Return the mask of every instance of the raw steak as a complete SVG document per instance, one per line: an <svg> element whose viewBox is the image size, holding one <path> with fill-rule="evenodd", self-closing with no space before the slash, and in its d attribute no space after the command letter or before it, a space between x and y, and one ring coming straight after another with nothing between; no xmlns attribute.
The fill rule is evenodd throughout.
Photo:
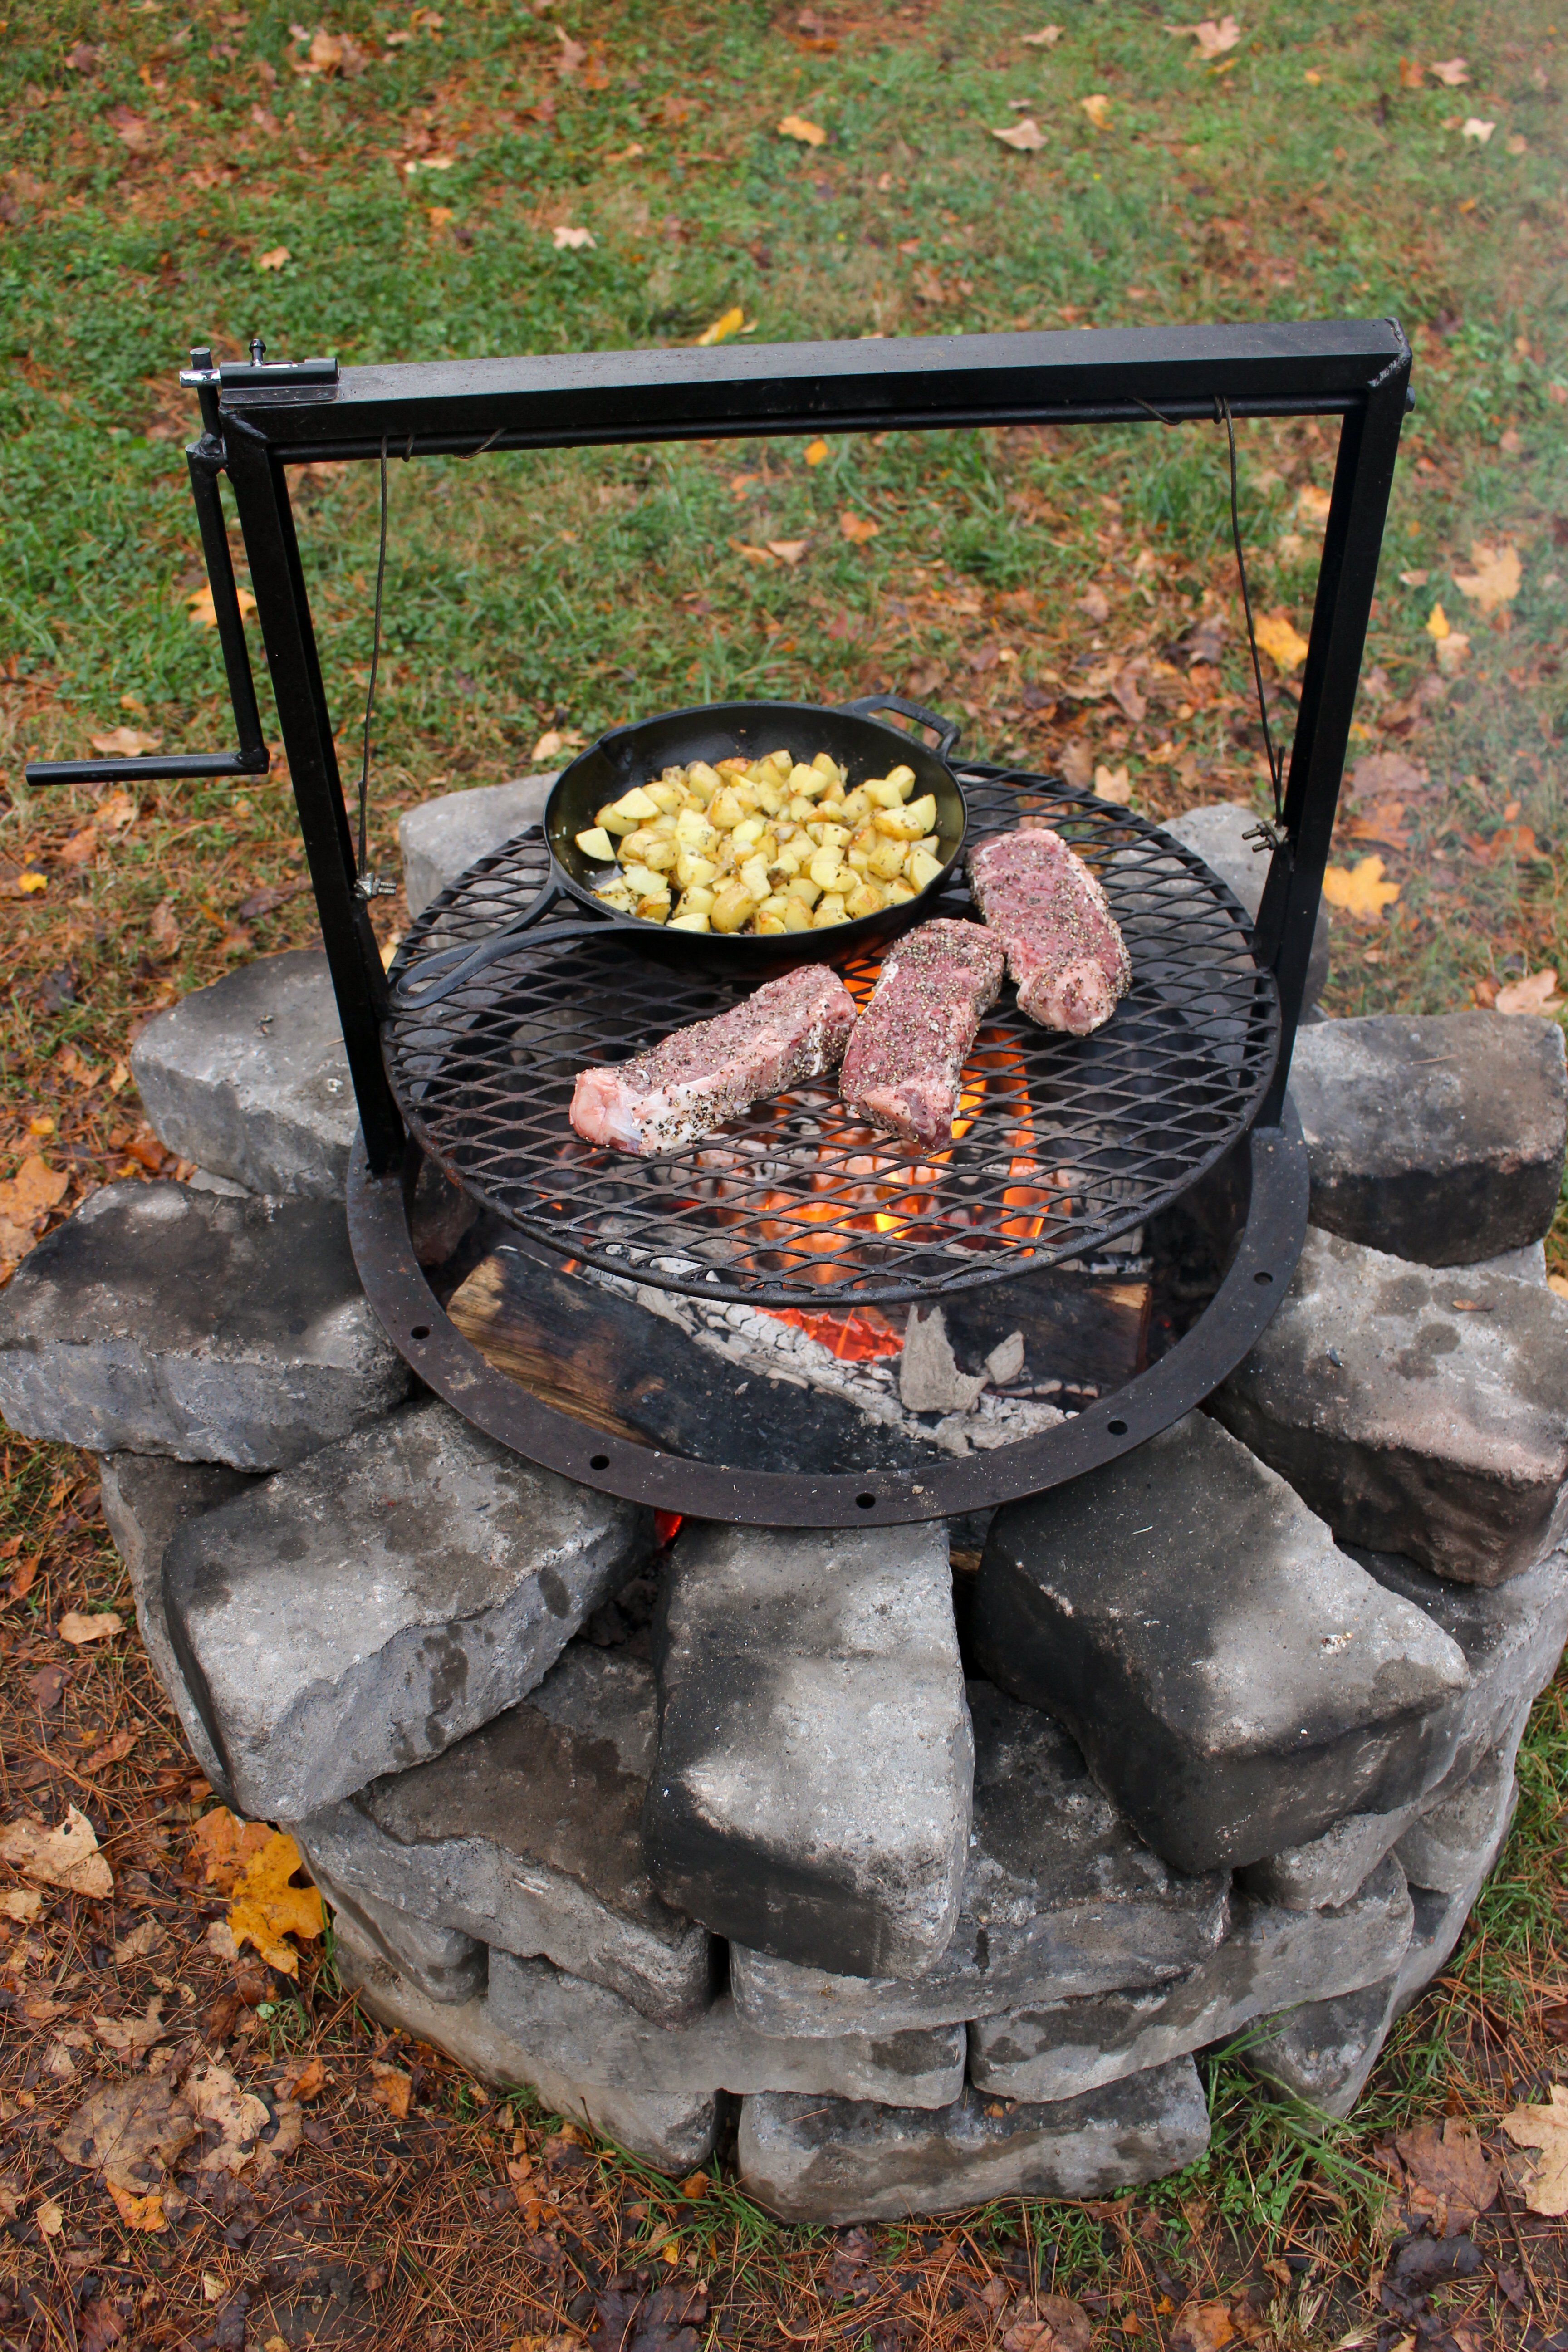
<svg viewBox="0 0 1568 2352"><path fill-rule="evenodd" d="M1055 831L1041 827L983 840L969 855L970 877L983 916L1005 943L1008 971L1016 983L1020 1010L1042 1026L1086 1035L1107 1021L1131 983L1131 958L1100 883L1084 862Z"/></svg>
<svg viewBox="0 0 1568 2352"><path fill-rule="evenodd" d="M573 1128L586 1140L644 1157L678 1150L748 1108L754 1100L828 1071L838 1064L855 1021L855 1003L836 973L822 965L805 965L763 987L731 1012L671 1033L648 1053L619 1066L589 1068L577 1076L570 1114Z"/></svg>
<svg viewBox="0 0 1568 2352"><path fill-rule="evenodd" d="M929 1148L950 1141L963 1066L983 1013L994 1002L1003 978L1004 948L990 933L972 922L938 919L913 929L888 950L874 993L856 1026L844 1058L839 1091L852 1110L881 1129Z"/></svg>

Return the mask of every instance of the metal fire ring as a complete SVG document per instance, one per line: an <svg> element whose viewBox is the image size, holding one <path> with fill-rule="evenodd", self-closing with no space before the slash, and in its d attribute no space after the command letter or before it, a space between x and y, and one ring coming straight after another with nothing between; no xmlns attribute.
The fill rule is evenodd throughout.
<svg viewBox="0 0 1568 2352"><path fill-rule="evenodd" d="M973 765L960 770L973 838L1034 823L1057 827L1095 870L1132 953L1133 986L1107 1025L1086 1039L1047 1031L1018 1012L1010 986L980 1027L951 1145L924 1155L854 1121L830 1077L766 1102L685 1150L642 1160L579 1139L567 1119L574 1081L585 1066L621 1060L650 1036L722 1012L749 993L755 977L681 961L679 940L645 944L608 927L583 937L579 908L558 940L548 918L487 969L430 1007L395 1003L383 1037L388 1076L409 1131L461 1188L552 1254L702 1299L817 1310L943 1297L1084 1256L1159 1213L1223 1159L1256 1117L1279 1060L1281 1013L1274 978L1254 961L1249 919L1226 886L1193 852L1126 809L1026 770ZM422 955L485 936L528 907L547 874L547 853L538 833L525 833L468 870L411 925L392 970L395 982L418 971ZM850 949L832 959L862 999L875 983L878 951ZM973 909L961 873L932 911L963 917Z"/></svg>
<svg viewBox="0 0 1568 2352"><path fill-rule="evenodd" d="M1247 1204L1231 1263L1215 1297L1189 1331L1150 1369L1060 1424L1014 1444L893 1473L821 1475L757 1472L716 1465L614 1437L542 1402L489 1364L445 1314L415 1256L408 1215L422 1156L411 1144L402 1170L379 1178L369 1172L363 1135L356 1137L348 1188L349 1231L356 1265L377 1319L423 1382L478 1428L523 1456L587 1486L659 1509L731 1523L795 1528L919 1522L984 1508L1052 1487L1109 1462L1160 1433L1205 1399L1247 1353L1282 1301L1303 1244L1309 1196L1307 1157L1294 1108L1287 1099L1285 1127L1255 1129L1236 1147L1249 1178Z"/></svg>

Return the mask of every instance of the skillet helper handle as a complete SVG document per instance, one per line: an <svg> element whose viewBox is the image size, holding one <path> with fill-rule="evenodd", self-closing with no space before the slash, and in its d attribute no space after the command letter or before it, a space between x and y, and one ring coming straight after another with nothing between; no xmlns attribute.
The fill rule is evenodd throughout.
<svg viewBox="0 0 1568 2352"><path fill-rule="evenodd" d="M405 971L391 995L396 1011L414 1013L440 1002L511 949L542 918L567 898L552 874L527 908L519 916L479 941L461 941L422 957ZM591 918L555 927L550 934L552 941L582 936L602 928L604 918Z"/></svg>
<svg viewBox="0 0 1568 2352"><path fill-rule="evenodd" d="M962 730L961 723L936 713L912 700L891 692L866 694L837 707L851 715L875 717L880 712L891 710L933 731L938 738L936 753L944 761L948 760Z"/></svg>

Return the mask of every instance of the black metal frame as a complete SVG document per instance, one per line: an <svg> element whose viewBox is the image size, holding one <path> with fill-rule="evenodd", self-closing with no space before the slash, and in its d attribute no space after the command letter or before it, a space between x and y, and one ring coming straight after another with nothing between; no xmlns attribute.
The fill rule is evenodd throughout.
<svg viewBox="0 0 1568 2352"><path fill-rule="evenodd" d="M1221 416L1339 415L1339 447L1285 796L1283 838L1272 856L1255 935L1255 953L1277 979L1282 1019L1279 1063L1257 1121L1253 1152L1284 1151L1286 1087L1349 735L1402 423L1409 403L1410 347L1397 321L1342 320L579 354L342 369L332 359L269 364L258 340L249 364L215 366L202 349L180 380L198 394L205 431L187 455L239 744L234 754L34 763L29 783L258 774L268 766L216 480L228 474L247 551L260 627L361 1118L364 1158L351 1211L357 1234L376 1233L384 1264L412 1252L389 1250L382 1205L401 1195L406 1137L382 1058L389 992L357 867L287 482L290 464L678 440L1031 424L1171 425ZM1279 1266L1242 1317L1215 1306L1147 1381L1165 1420L1133 1419L1125 1391L1100 1416L1081 1415L1051 1459L1083 1468L1122 1445L1094 1430L1113 1417L1144 1437L1224 1378L1284 1288ZM546 1432L531 1399L502 1411L463 1365L452 1396L462 1411L539 1458L568 1469L563 1433ZM592 1480L658 1499L720 1517L760 1515L727 1506L700 1465L669 1460L655 1476L645 1461ZM952 1464L943 1495L977 1484L1022 1492L1075 1471L1029 1465L1026 1443L1003 1479ZM797 1498L791 1514L805 1525L859 1516L837 1494L817 1507ZM399 1311L388 1326L428 1380L429 1351ZM930 1516L892 1503L871 1517Z"/></svg>

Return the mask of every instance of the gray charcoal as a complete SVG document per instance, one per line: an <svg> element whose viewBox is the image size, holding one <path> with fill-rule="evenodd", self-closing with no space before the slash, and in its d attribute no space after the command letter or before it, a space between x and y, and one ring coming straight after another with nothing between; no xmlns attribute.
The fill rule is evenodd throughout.
<svg viewBox="0 0 1568 2352"><path fill-rule="evenodd" d="M297 949L247 962L152 1019L131 1051L131 1067L153 1130L168 1148L252 1192L342 1199L358 1114L324 950Z"/></svg>
<svg viewBox="0 0 1568 2352"><path fill-rule="evenodd" d="M1313 1224L1394 1256L1437 1266L1466 1265L1534 1244L1547 1232L1555 1212L1563 1171L1568 1104L1563 1030L1549 1018L1468 1011L1433 1016L1374 1015L1331 1021L1302 1031L1297 1040L1289 1081L1310 1155Z"/></svg>
<svg viewBox="0 0 1568 2352"><path fill-rule="evenodd" d="M1079 2000L1053 1999L1047 1985L1034 2003L970 2026L970 2080L987 2094L1029 2099L1067 2097L1227 2039L1260 2015L1362 1987L1388 1977L1399 1967L1412 1934L1413 1905L1401 1868L1388 1857L1350 1903L1337 1909L1306 1913L1278 1908L1242 1893L1236 1895L1230 1933L1214 1955L1179 1981L1147 1992L1113 1992Z"/></svg>
<svg viewBox="0 0 1568 2352"><path fill-rule="evenodd" d="M731 1980L739 2010L763 2032L775 2036L888 2032L921 2024L975 2018L1017 2006L1047 1982L1063 1993L1156 1984L1179 1978L1214 1952L1226 1928L1229 1897L1224 1874L1182 1876L1141 1842L1089 1778L1079 1749L1048 1718L978 1680L968 1686L976 1745L973 1830L959 1925L942 1959L919 1977L868 1979L805 1969L736 1944L731 1950Z"/></svg>
<svg viewBox="0 0 1568 2352"><path fill-rule="evenodd" d="M445 2005L468 2001L486 1992L489 1956L483 1944L462 1933L423 1921L368 1896L352 1897L331 1883L305 1847L305 1857L311 1877L332 1911L335 1942L367 1968L388 1962L428 1999Z"/></svg>
<svg viewBox="0 0 1568 2352"><path fill-rule="evenodd" d="M947 1948L957 1918L967 1848L973 1753L953 1619L946 1530L941 1522L908 1528L794 1532L689 1523L675 1550L658 1633L658 1756L643 1821L650 1875L664 1899L721 1934L797 1962L861 1974L928 1969Z"/></svg>
<svg viewBox="0 0 1568 2352"><path fill-rule="evenodd" d="M405 895L411 917L416 917L469 867L542 817L555 774L543 774L449 793L403 813L398 823Z"/></svg>
<svg viewBox="0 0 1568 2352"><path fill-rule="evenodd" d="M1340 1542L1400 1551L1457 1581L1493 1586L1537 1563L1557 1539L1568 1461L1568 1303L1547 1289L1476 1271L1436 1272L1310 1228L1301 1260L1285 1303L1257 1344L1211 1400L1211 1410L1328 1520Z"/></svg>
<svg viewBox="0 0 1568 2352"><path fill-rule="evenodd" d="M476 1998L456 2005L436 2001L386 1961L365 1961L345 1949L340 1968L346 1985L357 1993L360 2005L383 2024L441 2049L476 2079L500 2092L530 2089L552 2113L582 2123L657 2169L678 2176L707 2162L713 2151L719 2126L718 2101L712 2095L644 2095L576 2083L556 2072L510 2038L492 2019L487 2000Z"/></svg>
<svg viewBox="0 0 1568 2352"><path fill-rule="evenodd" d="M641 1843L641 1817L655 1743L656 1696L650 1666L578 1640L524 1701L424 1765L388 1776L302 1824L300 1833L339 1885L474 1934L491 1946L523 1957L542 1956L571 1974L607 1988L663 2027L682 2024L702 2013L711 1999L716 1958L708 1931L661 1902L649 1883Z"/></svg>
<svg viewBox="0 0 1568 2352"><path fill-rule="evenodd" d="M952 2211L1005 2197L1095 2198L1173 2172L1204 2154L1209 2137L1208 2109L1192 2061L1184 2059L1071 2100L1003 2108L971 2091L951 2106L934 2112L820 2098L809 2094L763 2094L742 2101L737 2167L745 2192L784 2221L828 2225Z"/></svg>
<svg viewBox="0 0 1568 2352"><path fill-rule="evenodd" d="M1258 912L1271 858L1266 843L1245 838L1258 830L1258 811L1247 803L1222 803L1198 806L1166 823L1162 829L1197 855L1228 887L1255 921ZM1314 1006L1329 979L1331 947L1330 920L1326 906L1320 902L1307 974L1304 1003L1306 1009Z"/></svg>
<svg viewBox="0 0 1568 2352"><path fill-rule="evenodd" d="M156 1675L178 1715L192 1752L215 1791L227 1803L234 1800L225 1769L186 1682L170 1637L163 1591L162 1570L164 1552L177 1527L237 1497L251 1482L245 1475L222 1465L181 1463L168 1458L121 1453L100 1461L100 1495L105 1519L132 1581L140 1634Z"/></svg>
<svg viewBox="0 0 1568 2352"><path fill-rule="evenodd" d="M177 1530L163 1556L163 1586L171 1640L241 1806L251 1817L297 1822L383 1773L422 1762L515 1703L543 1677L582 1620L619 1587L652 1542L647 1513L531 1465L439 1403L426 1402L326 1449Z"/></svg>
<svg viewBox="0 0 1568 2352"><path fill-rule="evenodd" d="M386 1413L408 1393L412 1376L372 1314L353 1264L342 1204L325 1201L227 1199L163 1181L105 1186L28 1255L0 1298L0 1412L16 1433L110 1453L132 1451L261 1471L293 1463Z"/></svg>
<svg viewBox="0 0 1568 2352"><path fill-rule="evenodd" d="M1348 1811L1393 1810L1436 1782L1451 1761L1458 1727L1448 1706L1470 1680L1461 1650L1422 1612L1388 1592L1334 1545L1327 1528L1268 1467L1205 1416L1194 1413L1115 1463L999 1512L987 1541L973 1603L974 1654L997 1685L1063 1721L1081 1745L1094 1774L1149 1843L1184 1872L1239 1866L1317 1835Z"/></svg>
<svg viewBox="0 0 1568 2352"><path fill-rule="evenodd" d="M652 2024L616 1993L535 1959L519 1959L498 1950L491 1958L489 2013L504 2032L574 2081L645 2093L752 2092L800 2090L926 2109L947 2105L963 2092L966 2034L961 2023L907 2031L879 2040L855 2035L819 2039L766 2037L741 2019L726 1994L684 2028Z"/></svg>

